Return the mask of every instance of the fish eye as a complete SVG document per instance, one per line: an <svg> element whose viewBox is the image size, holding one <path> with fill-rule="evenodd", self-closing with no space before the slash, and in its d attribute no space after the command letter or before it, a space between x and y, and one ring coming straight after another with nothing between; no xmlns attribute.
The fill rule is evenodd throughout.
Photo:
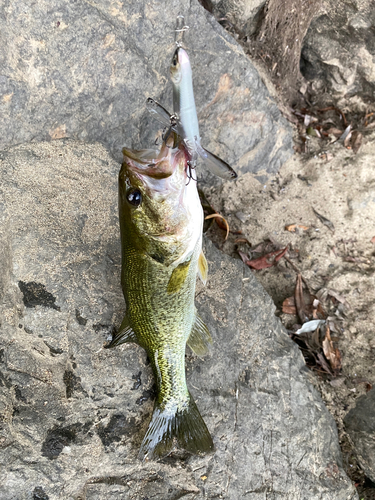
<svg viewBox="0 0 375 500"><path fill-rule="evenodd" d="M131 188L126 195L127 201L132 205L135 207L141 206L140 205L142 201L142 195L139 189L133 188Z"/></svg>
<svg viewBox="0 0 375 500"><path fill-rule="evenodd" d="M177 50L174 55L172 60L172 64L173 66L177 66L178 62L178 55Z"/></svg>

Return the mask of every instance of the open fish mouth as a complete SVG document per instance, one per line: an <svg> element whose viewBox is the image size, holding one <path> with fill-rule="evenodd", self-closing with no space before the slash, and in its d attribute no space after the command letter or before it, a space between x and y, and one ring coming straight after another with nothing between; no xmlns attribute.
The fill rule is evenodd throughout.
<svg viewBox="0 0 375 500"><path fill-rule="evenodd" d="M128 175L131 184L143 184L151 195L151 191L165 195L174 191L181 191L182 187L187 183L190 176L190 169L188 161L189 154L182 140L175 132L171 132L162 144L160 150L153 149L137 150L131 150L123 147L124 162Z"/></svg>

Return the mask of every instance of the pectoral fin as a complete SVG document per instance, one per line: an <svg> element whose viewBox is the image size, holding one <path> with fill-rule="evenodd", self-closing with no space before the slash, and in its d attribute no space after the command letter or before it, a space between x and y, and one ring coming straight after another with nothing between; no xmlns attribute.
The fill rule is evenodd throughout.
<svg viewBox="0 0 375 500"><path fill-rule="evenodd" d="M194 351L197 355L202 356L208 352L209 345L212 344L212 339L207 327L203 321L200 317L196 311L195 322L193 326L189 337L187 341L188 346Z"/></svg>
<svg viewBox="0 0 375 500"><path fill-rule="evenodd" d="M200 254L198 261L198 274L200 278L204 285L206 285L208 273L208 266L207 261L204 255L203 250Z"/></svg>
<svg viewBox="0 0 375 500"><path fill-rule="evenodd" d="M107 348L111 348L129 342L134 343L138 343L137 337L132 329L129 324L126 314L121 324L118 332L113 336L112 341L107 345L103 347Z"/></svg>
<svg viewBox="0 0 375 500"><path fill-rule="evenodd" d="M207 150L201 146L197 141L196 143L196 149L200 157L204 160L205 164L210 171L215 175L226 180L233 179L237 178L237 175L230 165L220 158Z"/></svg>
<svg viewBox="0 0 375 500"><path fill-rule="evenodd" d="M187 276L191 259L190 260L182 263L177 266L173 271L169 280L167 287L167 294L171 294L178 292L185 281Z"/></svg>

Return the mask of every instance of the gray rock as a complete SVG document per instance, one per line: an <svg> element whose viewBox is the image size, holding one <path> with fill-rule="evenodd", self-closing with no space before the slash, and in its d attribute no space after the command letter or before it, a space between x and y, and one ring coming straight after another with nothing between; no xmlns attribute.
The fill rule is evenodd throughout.
<svg viewBox="0 0 375 500"><path fill-rule="evenodd" d="M144 106L150 95L172 110L172 89L169 77L169 68L174 48L174 31L177 14L183 13L191 29L185 36L193 67L196 102L201 125L202 144L234 166L240 172L266 170L274 173L293 152L291 128L280 113L257 72L241 48L197 1L176 0L168 3L168 8L161 2L132 1L120 3L114 0L62 2L57 0L42 0L30 5L20 0L0 5L0 33L2 50L0 56L0 147L33 141L55 139L68 137L89 142L98 141L106 145L117 161L122 161L121 150L123 146L140 148L153 144L159 126L149 115Z"/></svg>
<svg viewBox="0 0 375 500"><path fill-rule="evenodd" d="M351 440L360 465L367 476L375 483L375 389L373 389L365 395L358 398L356 405L345 417L344 422L346 430Z"/></svg>
<svg viewBox="0 0 375 500"><path fill-rule="evenodd" d="M358 499L356 491L343 471L336 427L317 392L309 382L302 356L274 315L275 307L250 270L240 262L222 254L207 240L205 250L209 266L209 283L197 291L197 308L210 329L214 342L211 353L202 360L188 351L186 361L189 386L214 439L216 450L212 455L197 457L176 451L160 462L142 463L135 458L153 408L153 377L143 349L131 343L112 350L102 350L102 345L122 319L124 303L120 287L120 254L117 212L117 174L119 167L101 145L61 141L16 146L1 152L1 164L0 287L1 291L0 372L0 497L9 500L31 499L36 493L52 499L188 499L219 498L339 500Z"/></svg>
<svg viewBox="0 0 375 500"><path fill-rule="evenodd" d="M358 96L365 102L373 102L375 93L375 13L373 0L346 0L339 2L335 0L326 0L325 5L325 13L318 17L312 22L304 40L301 62L301 71L307 79L312 81L316 89L320 91L326 89L337 97L347 97Z"/></svg>
<svg viewBox="0 0 375 500"><path fill-rule="evenodd" d="M249 36L253 35L257 28L258 23L264 7L266 3L266 0L211 0L208 2L201 2L219 19L223 19L227 20L236 27L236 30L242 32L242 34Z"/></svg>

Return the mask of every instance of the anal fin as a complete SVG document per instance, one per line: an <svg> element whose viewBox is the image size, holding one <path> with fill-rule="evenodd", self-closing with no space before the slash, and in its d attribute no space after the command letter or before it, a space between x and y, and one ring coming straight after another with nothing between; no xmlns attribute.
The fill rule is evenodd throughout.
<svg viewBox="0 0 375 500"><path fill-rule="evenodd" d="M124 343L138 343L137 337L132 329L129 324L126 314L121 324L118 332L116 332L112 339L112 340L109 344L104 346L106 348L110 348L115 347Z"/></svg>
<svg viewBox="0 0 375 500"><path fill-rule="evenodd" d="M207 327L203 321L200 317L196 311L195 321L193 326L189 337L187 341L187 345L199 356L203 356L208 352L209 346L212 342L212 338Z"/></svg>

